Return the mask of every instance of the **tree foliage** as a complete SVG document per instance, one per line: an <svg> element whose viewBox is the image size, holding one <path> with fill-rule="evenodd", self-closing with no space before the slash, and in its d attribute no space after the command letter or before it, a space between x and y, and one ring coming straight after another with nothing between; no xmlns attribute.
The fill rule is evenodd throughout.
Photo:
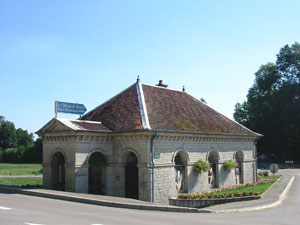
<svg viewBox="0 0 300 225"><path fill-rule="evenodd" d="M300 153L299 149L300 143L300 44L296 43L291 46L286 45L279 52L276 63L268 63L261 66L255 74L255 80L253 86L249 89L246 102L241 103L237 103L235 107L234 119L238 122L255 131L264 135L258 143L258 149L259 153L264 153L276 159L289 159L300 160Z"/></svg>
<svg viewBox="0 0 300 225"><path fill-rule="evenodd" d="M42 142L40 138L34 141L32 133L28 133L28 131L20 128L16 129L14 123L5 120L4 116L0 116L0 162L19 163L24 163L28 162L29 163L40 163L42 158Z"/></svg>

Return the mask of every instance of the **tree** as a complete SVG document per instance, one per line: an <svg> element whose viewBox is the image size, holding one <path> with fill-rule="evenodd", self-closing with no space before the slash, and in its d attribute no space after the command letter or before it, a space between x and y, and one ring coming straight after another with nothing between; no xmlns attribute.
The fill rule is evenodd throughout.
<svg viewBox="0 0 300 225"><path fill-rule="evenodd" d="M32 133L28 133L28 131L20 128L16 129L13 122L6 121L4 117L0 115L0 162L20 163L23 162L41 162L42 156L42 142L39 138L34 142Z"/></svg>
<svg viewBox="0 0 300 225"><path fill-rule="evenodd" d="M14 124L11 122L3 120L0 124L0 146L2 149L18 147L17 146L16 130Z"/></svg>
<svg viewBox="0 0 300 225"><path fill-rule="evenodd" d="M265 136L258 142L258 152L265 153L278 159L296 159L300 160L300 153L297 149L300 144L300 74L300 44L296 43L290 47L287 45L282 48L277 56L277 63L268 63L261 66L255 74L255 80L253 86L248 90L247 100L243 103L237 103L235 107L234 120Z"/></svg>

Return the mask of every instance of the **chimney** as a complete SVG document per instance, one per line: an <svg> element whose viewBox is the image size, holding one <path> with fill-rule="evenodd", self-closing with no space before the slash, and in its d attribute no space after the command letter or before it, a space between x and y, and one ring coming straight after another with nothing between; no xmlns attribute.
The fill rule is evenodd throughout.
<svg viewBox="0 0 300 225"><path fill-rule="evenodd" d="M168 86L169 85L163 84L163 80L159 80L159 82L156 86L164 87L167 88Z"/></svg>

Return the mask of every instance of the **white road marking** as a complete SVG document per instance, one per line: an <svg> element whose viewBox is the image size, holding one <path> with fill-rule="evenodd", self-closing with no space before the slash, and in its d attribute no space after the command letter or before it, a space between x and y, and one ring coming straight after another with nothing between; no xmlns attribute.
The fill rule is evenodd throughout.
<svg viewBox="0 0 300 225"><path fill-rule="evenodd" d="M29 223L25 223L23 224L30 225L42 225L44 224L39 224Z"/></svg>
<svg viewBox="0 0 300 225"><path fill-rule="evenodd" d="M93 225L104 225L102 224L90 224Z"/></svg>
<svg viewBox="0 0 300 225"><path fill-rule="evenodd" d="M5 210L11 210L11 208L3 207L0 206L0 209Z"/></svg>

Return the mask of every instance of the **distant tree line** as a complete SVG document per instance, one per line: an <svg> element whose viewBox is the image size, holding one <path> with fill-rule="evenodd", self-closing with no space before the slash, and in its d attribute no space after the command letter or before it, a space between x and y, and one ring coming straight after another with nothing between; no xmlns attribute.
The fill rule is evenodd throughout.
<svg viewBox="0 0 300 225"><path fill-rule="evenodd" d="M261 66L255 74L255 80L253 86L249 89L246 102L241 103L237 103L235 107L234 119L252 130L264 135L258 143L258 153L263 154L272 160L276 160L280 161L287 160L300 160L300 44L297 42L291 46L287 45L280 49L278 54L276 63L268 63Z"/></svg>
<svg viewBox="0 0 300 225"><path fill-rule="evenodd" d="M32 133L28 133L28 131L20 128L16 129L14 123L9 121L6 121L4 117L0 115L0 162L11 163L42 163L42 140L39 138L34 140Z"/></svg>

